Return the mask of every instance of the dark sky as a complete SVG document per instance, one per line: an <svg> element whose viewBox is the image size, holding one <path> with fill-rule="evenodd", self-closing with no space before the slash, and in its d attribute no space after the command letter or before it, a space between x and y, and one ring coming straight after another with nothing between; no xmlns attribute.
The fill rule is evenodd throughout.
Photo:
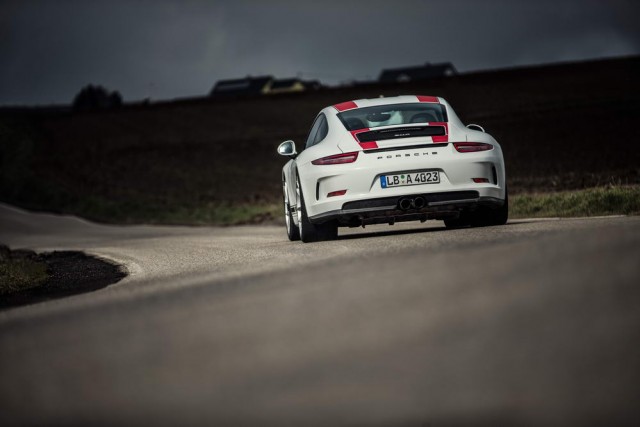
<svg viewBox="0 0 640 427"><path fill-rule="evenodd" d="M332 84L355 79L376 78L382 68L451 60L462 71L634 54L640 54L640 1L614 0L526 0L358 1L258 1L242 0L228 1L150 0L138 1L90 0L64 1L0 0L0 105L68 103L81 87L89 83L100 84L120 92L126 100L175 98L206 94L218 79L264 74L286 77L299 75Z"/></svg>

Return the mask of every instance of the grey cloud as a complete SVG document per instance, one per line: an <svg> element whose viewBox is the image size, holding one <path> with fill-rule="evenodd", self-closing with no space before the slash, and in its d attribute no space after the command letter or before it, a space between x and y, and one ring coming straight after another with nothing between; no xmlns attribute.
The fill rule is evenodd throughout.
<svg viewBox="0 0 640 427"><path fill-rule="evenodd" d="M483 1L325 1L321 2L240 0L236 1L6 1L0 5L0 104L68 102L83 84L96 83L120 91L127 100L151 97L155 99L202 95L208 92L215 80L252 74L271 74L283 77L299 74L334 84L344 80L376 77L381 68L417 64L427 61L452 61L461 71L640 53L640 34L634 18L639 10L634 1L603 2L586 0L526 1L503 0Z"/></svg>

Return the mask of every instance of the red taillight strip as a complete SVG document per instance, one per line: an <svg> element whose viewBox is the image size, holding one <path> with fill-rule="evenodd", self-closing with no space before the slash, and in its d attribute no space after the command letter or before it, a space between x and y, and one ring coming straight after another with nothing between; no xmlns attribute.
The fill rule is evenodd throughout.
<svg viewBox="0 0 640 427"><path fill-rule="evenodd" d="M334 105L334 109L335 107L340 112L352 109L358 108L358 107L355 102L351 101L346 101L348 102L345 102Z"/></svg>
<svg viewBox="0 0 640 427"><path fill-rule="evenodd" d="M329 165L340 164L351 163L355 162L358 156L358 152L352 152L348 153L343 153L325 157L310 162L314 165Z"/></svg>
<svg viewBox="0 0 640 427"><path fill-rule="evenodd" d="M485 143L469 142L460 142L458 143L453 143L454 147L458 152L463 153L475 152L492 150L494 148L493 145Z"/></svg>
<svg viewBox="0 0 640 427"><path fill-rule="evenodd" d="M438 103L439 103L439 101L438 97L432 96L425 96L417 95L416 97L420 103L421 102Z"/></svg>

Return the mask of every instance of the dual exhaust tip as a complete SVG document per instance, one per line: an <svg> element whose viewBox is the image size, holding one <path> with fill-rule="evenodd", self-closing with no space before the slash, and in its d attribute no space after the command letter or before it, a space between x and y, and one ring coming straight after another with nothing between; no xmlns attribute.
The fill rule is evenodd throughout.
<svg viewBox="0 0 640 427"><path fill-rule="evenodd" d="M414 198L402 198L398 203L399 208L402 210L408 210L412 208L416 209L420 209L426 207L426 201L423 197L419 196Z"/></svg>

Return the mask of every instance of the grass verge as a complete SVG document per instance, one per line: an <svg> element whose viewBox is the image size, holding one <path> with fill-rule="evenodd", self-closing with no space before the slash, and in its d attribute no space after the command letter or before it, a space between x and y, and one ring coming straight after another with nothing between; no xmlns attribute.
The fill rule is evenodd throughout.
<svg viewBox="0 0 640 427"><path fill-rule="evenodd" d="M36 288L44 284L48 278L47 268L46 263L30 259L26 257L16 257L9 255L8 251L3 251L5 252L0 259L0 295L6 295L30 289Z"/></svg>
<svg viewBox="0 0 640 427"><path fill-rule="evenodd" d="M257 224L272 224L278 222L282 217L281 213L282 208L280 204L272 203L248 204L238 204L225 203L221 204L212 204L191 208L182 208L167 212L159 219L158 223L171 224L206 225L234 225Z"/></svg>
<svg viewBox="0 0 640 427"><path fill-rule="evenodd" d="M154 205L137 203L123 203L92 197L84 200L80 203L66 207L63 212L77 215L90 220L104 223L121 224L183 225L207 225L224 226L254 224L272 224L281 218L281 208L279 204L263 202L257 203L246 203L218 202L189 205L183 205L178 202Z"/></svg>
<svg viewBox="0 0 640 427"><path fill-rule="evenodd" d="M613 215L640 215L640 186L605 186L573 191L516 194L510 197L510 218L549 217L579 217ZM179 210L165 213L158 223L228 225L269 223L273 224L283 222L280 203L246 205L220 204Z"/></svg>
<svg viewBox="0 0 640 427"><path fill-rule="evenodd" d="M97 290L117 282L126 277L126 271L120 266L99 258L76 251L58 251L38 253L31 250L21 249L12 251L6 246L0 244L0 310Z"/></svg>
<svg viewBox="0 0 640 427"><path fill-rule="evenodd" d="M599 187L576 191L569 191L553 193L541 193L519 194L510 197L510 218L549 217L578 217L612 215L620 214L625 215L640 215L640 186L609 186L607 187Z"/></svg>

